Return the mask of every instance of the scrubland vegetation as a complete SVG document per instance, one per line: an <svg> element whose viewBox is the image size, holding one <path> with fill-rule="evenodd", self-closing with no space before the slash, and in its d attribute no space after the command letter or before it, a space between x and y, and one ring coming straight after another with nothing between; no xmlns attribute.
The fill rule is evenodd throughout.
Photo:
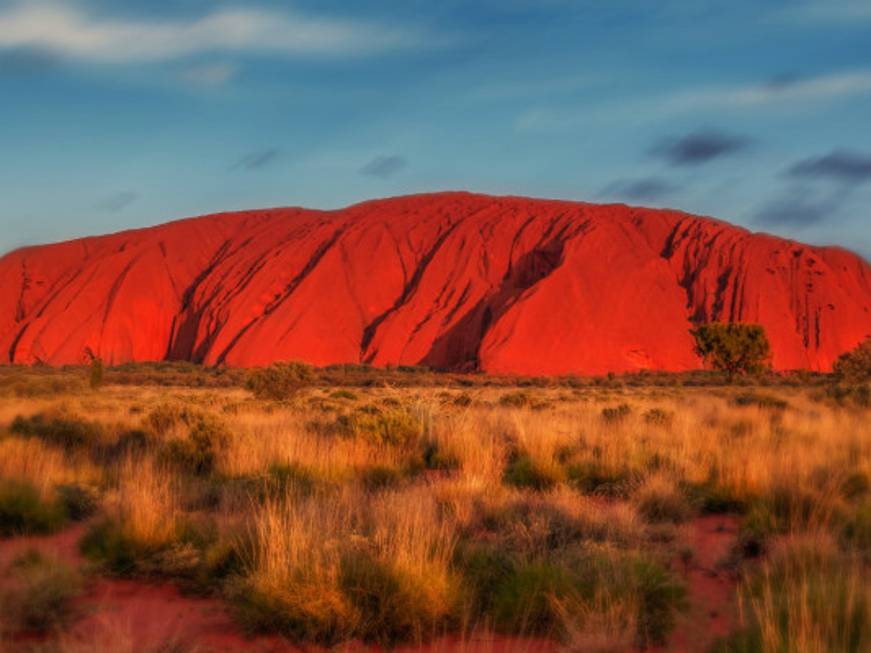
<svg viewBox="0 0 871 653"><path fill-rule="evenodd" d="M467 639L485 632L552 639L571 651L626 651L667 644L680 624L708 617L694 613L690 570L702 552L693 548L692 528L704 515L727 514L739 531L715 570L732 578L731 634L697 644L718 652L871 651L871 415L865 378L775 377L724 386L716 375L655 375L606 379L511 380L441 375L414 369L383 372L347 367L312 372L290 367L248 378L244 373L168 365L101 369L101 384L90 384L88 370L3 370L0 380L0 538L59 532L78 520L86 525L80 546L96 573L150 581L169 580L188 592L222 598L246 632L280 632L293 641L331 645L350 640L391 644L423 642L449 633ZM0 570L0 595L6 630L62 628L72 617L69 601L88 584L77 572L31 554Z"/></svg>

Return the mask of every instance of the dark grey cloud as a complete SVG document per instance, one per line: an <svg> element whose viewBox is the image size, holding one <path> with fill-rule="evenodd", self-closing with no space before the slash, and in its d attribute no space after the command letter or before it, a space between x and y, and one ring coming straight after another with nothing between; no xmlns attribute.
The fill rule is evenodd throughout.
<svg viewBox="0 0 871 653"><path fill-rule="evenodd" d="M755 216L755 223L764 226L783 226L806 227L818 224L836 217L846 197L843 193L830 193L821 197L810 192L806 188L800 187L790 188L780 196L762 207Z"/></svg>
<svg viewBox="0 0 871 653"><path fill-rule="evenodd" d="M406 167L408 163L404 157L397 155L389 155L375 157L361 168L358 172L363 175L379 177L385 179L392 177Z"/></svg>
<svg viewBox="0 0 871 653"><path fill-rule="evenodd" d="M635 201L651 201L660 199L672 194L680 188L660 177L643 177L645 178L625 179L617 180L609 184L601 191L600 195L618 197Z"/></svg>
<svg viewBox="0 0 871 653"><path fill-rule="evenodd" d="M235 163L231 168L233 170L242 170L255 171L266 167L273 163L278 158L281 152L278 148L269 148L250 153Z"/></svg>
<svg viewBox="0 0 871 653"><path fill-rule="evenodd" d="M692 166L704 164L713 160L738 153L748 148L752 141L747 137L712 129L704 129L695 131L680 137L673 137L662 140L650 150L651 155L664 159L668 163L673 166Z"/></svg>
<svg viewBox="0 0 871 653"><path fill-rule="evenodd" d="M44 74L53 70L60 65L60 59L53 53L44 50L33 48L14 48L6 50L0 50L0 76L10 77L15 76L31 76Z"/></svg>
<svg viewBox="0 0 871 653"><path fill-rule="evenodd" d="M101 199L95 204L95 208L101 211L114 213L121 211L137 200L140 196L138 192L127 190L118 192L108 195Z"/></svg>
<svg viewBox="0 0 871 653"><path fill-rule="evenodd" d="M811 178L828 179L853 184L860 184L871 181L871 155L862 154L845 150L834 150L828 154L818 157L812 157L798 162L787 170L787 175L796 178Z"/></svg>

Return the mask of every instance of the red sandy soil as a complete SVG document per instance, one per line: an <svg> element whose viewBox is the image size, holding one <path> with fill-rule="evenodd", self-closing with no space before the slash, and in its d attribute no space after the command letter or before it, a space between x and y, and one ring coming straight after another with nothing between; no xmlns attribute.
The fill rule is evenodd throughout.
<svg viewBox="0 0 871 653"><path fill-rule="evenodd" d="M184 596L172 583L149 584L138 581L96 577L90 580L84 594L75 600L75 612L80 616L67 631L58 635L63 642L82 647L96 642L102 645L101 651L133 652L159 650L194 650L200 653L231 653L241 651L264 653L317 653L325 649L297 646L278 636L245 637L234 623L226 605L218 599ZM718 563L726 557L737 533L737 519L725 516L702 517L692 522L690 540L695 556L684 571L688 588L689 611L681 616L667 646L655 650L677 653L703 651L718 637L728 634L735 625L734 605L735 579L718 568ZM557 653L562 648L554 642L518 638L487 637L476 640L459 641L448 638L423 646L399 647L396 653ZM53 536L16 538L0 541L0 571L17 556L31 548L78 567L84 564L76 545L85 530L79 526ZM47 638L21 634L0 642L1 653L25 650L30 645L44 643ZM378 648L352 643L338 648L344 653L380 653Z"/></svg>
<svg viewBox="0 0 871 653"><path fill-rule="evenodd" d="M245 636L234 622L226 604L222 600L184 595L172 584L99 577L89 578L84 594L74 600L74 614L79 615L73 624L62 633L40 636L29 633L19 633L0 641L0 653L34 650L40 645L58 641L78 652L98 650L102 653L150 653L154 651L194 651L198 653L327 653L322 647L296 645L279 636ZM2 573L17 556L34 549L74 567L82 567L84 561L78 550L78 543L85 531L85 527L77 526L56 535L39 537L23 537L0 540L0 591L3 587ZM447 638L422 646L406 646L395 649L395 653L556 653L557 645L548 641L488 637L463 641ZM381 648L352 642L335 649L345 653L383 653Z"/></svg>
<svg viewBox="0 0 871 653"><path fill-rule="evenodd" d="M675 211L456 193L444 193L372 201L334 212L282 209L220 214L123 233L19 250L0 258L0 362L66 364L82 363L90 352L113 364L131 361L181 360L246 367L293 359L317 363L421 364L442 369L528 374L599 373L641 370L688 370L700 367L688 329L694 321L742 321L763 323L771 340L774 368L828 370L837 356L871 335L871 267L859 257L839 248L813 247Z"/></svg>
<svg viewBox="0 0 871 653"><path fill-rule="evenodd" d="M715 515L698 518L691 523L690 545L694 555L684 570L687 585L689 610L680 616L667 646L658 650L671 653L693 653L707 650L713 642L733 631L737 623L734 601L736 588L736 577L720 565L729 555L738 533L738 523L736 518L731 516ZM683 563L675 562L676 569L682 569Z"/></svg>

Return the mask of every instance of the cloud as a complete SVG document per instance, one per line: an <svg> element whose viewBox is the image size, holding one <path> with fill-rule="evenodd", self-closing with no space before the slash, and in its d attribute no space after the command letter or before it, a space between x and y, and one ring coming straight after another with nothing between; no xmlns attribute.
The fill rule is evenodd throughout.
<svg viewBox="0 0 871 653"><path fill-rule="evenodd" d="M95 205L96 209L104 212L113 213L120 212L141 197L138 192L127 190L114 193L106 196L98 201Z"/></svg>
<svg viewBox="0 0 871 653"><path fill-rule="evenodd" d="M851 22L867 20L871 20L871 5L865 0L805 0L800 2L791 3L779 13L779 16L788 20L816 24L822 21L835 22Z"/></svg>
<svg viewBox="0 0 871 653"><path fill-rule="evenodd" d="M834 194L822 199L807 194L805 190L798 188L794 188L787 194L766 204L755 216L755 223L764 226L785 226L806 227L818 224L836 214L841 205L841 199Z"/></svg>
<svg viewBox="0 0 871 653"><path fill-rule="evenodd" d="M803 77L792 75L772 79L760 84L724 87L712 87L693 91L677 92L660 103L659 110L665 112L676 112L712 108L752 108L774 104L831 99L837 97L847 97L871 92L871 70L855 70L811 77Z"/></svg>
<svg viewBox="0 0 871 653"><path fill-rule="evenodd" d="M787 174L792 177L799 178L816 178L833 180L853 184L860 184L871 181L871 156L844 150L835 150L823 156L809 158L798 162L788 169Z"/></svg>
<svg viewBox="0 0 871 653"><path fill-rule="evenodd" d="M103 17L90 14L77 7L55 2L28 0L0 10L0 49L33 48L77 59L106 63L128 63L172 60L199 53L218 52L272 53L288 56L314 55L329 56L347 56L371 54L435 43L435 38L410 28L377 23L249 7L219 9L198 18L153 20Z"/></svg>
<svg viewBox="0 0 871 653"><path fill-rule="evenodd" d="M392 177L407 166L407 160L399 155L390 155L386 156L380 156L376 157L360 168L359 172L363 175L379 177L385 179Z"/></svg>
<svg viewBox="0 0 871 653"><path fill-rule="evenodd" d="M749 146L751 141L746 137L711 129L692 132L682 137L665 139L651 149L651 155L665 159L671 166L687 166L700 165L722 157L732 155L744 150Z"/></svg>
<svg viewBox="0 0 871 653"><path fill-rule="evenodd" d="M215 64L207 64L192 66L181 71L179 75L180 79L192 85L206 87L213 87L220 86L228 82L237 75L239 69L237 65L225 63L217 63Z"/></svg>
<svg viewBox="0 0 871 653"><path fill-rule="evenodd" d="M0 76L29 76L43 74L56 68L60 62L57 56L44 50L26 47L20 47L7 50L0 50Z"/></svg>
<svg viewBox="0 0 871 653"><path fill-rule="evenodd" d="M600 194L606 196L614 196L636 201L651 201L660 199L677 191L680 188L659 177L646 177L642 178L616 180L604 188Z"/></svg>
<svg viewBox="0 0 871 653"><path fill-rule="evenodd" d="M231 170L237 170L241 169L251 171L262 169L272 164L278 158L281 152L278 148L270 148L253 152L244 157L231 166Z"/></svg>

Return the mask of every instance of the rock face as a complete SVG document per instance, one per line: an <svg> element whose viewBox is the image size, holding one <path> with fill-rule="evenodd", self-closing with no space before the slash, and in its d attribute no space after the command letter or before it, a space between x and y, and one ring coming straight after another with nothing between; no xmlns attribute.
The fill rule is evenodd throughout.
<svg viewBox="0 0 871 653"><path fill-rule="evenodd" d="M187 360L213 365L256 366L279 360L303 360L320 365L333 363L420 364L443 369L529 374L600 373L645 369L684 370L700 368L689 331L695 321L756 321L767 327L775 368L828 370L837 356L871 335L871 267L859 257L841 249L811 247L674 211L453 193L376 200L335 212L283 209L212 215L140 230L15 251L0 259L0 355L6 363L80 364L90 351L112 364L130 361Z"/></svg>

